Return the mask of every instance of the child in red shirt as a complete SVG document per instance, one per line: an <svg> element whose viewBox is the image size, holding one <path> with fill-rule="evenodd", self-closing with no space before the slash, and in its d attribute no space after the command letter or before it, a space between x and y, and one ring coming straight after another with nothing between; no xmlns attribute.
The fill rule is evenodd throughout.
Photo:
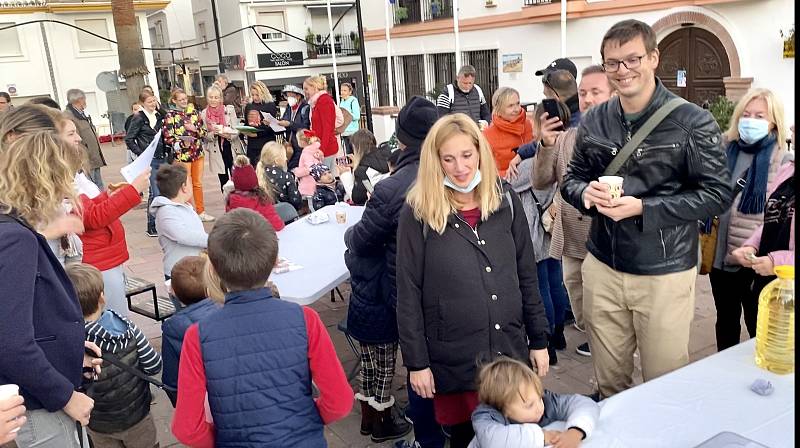
<svg viewBox="0 0 800 448"><path fill-rule="evenodd" d="M229 194L226 199L226 212L238 208L245 208L250 209L260 214L271 223L276 232L283 229L285 225L275 209L270 193L258 185L257 175L247 156L242 155L238 155L235 160L232 175L232 179L234 186L234 191Z"/></svg>
<svg viewBox="0 0 800 448"><path fill-rule="evenodd" d="M210 266L227 290L224 308L189 327L185 335L179 369L177 406L172 423L172 432L180 442L192 447L235 446L281 447L300 446L326 446L323 426L345 417L351 411L353 393L326 329L319 316L313 309L275 298L265 285L279 254L276 232L255 212L245 209L236 209L220 217L209 235L208 252ZM319 391L319 398L312 397L312 381Z"/></svg>

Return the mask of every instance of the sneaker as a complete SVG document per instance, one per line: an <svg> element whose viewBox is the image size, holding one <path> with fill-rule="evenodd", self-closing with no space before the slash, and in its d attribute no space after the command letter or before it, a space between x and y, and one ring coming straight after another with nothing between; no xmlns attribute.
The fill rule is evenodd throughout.
<svg viewBox="0 0 800 448"><path fill-rule="evenodd" d="M590 348L588 342L581 344L576 348L576 352L580 355L590 357L591 353Z"/></svg>
<svg viewBox="0 0 800 448"><path fill-rule="evenodd" d="M205 212L198 214L199 217L202 222L210 222L215 220L215 217L214 217L210 215Z"/></svg>
<svg viewBox="0 0 800 448"><path fill-rule="evenodd" d="M420 444L419 443L415 441L402 440L400 441L395 442L394 447L397 448L421 448Z"/></svg>
<svg viewBox="0 0 800 448"><path fill-rule="evenodd" d="M148 229L146 232L146 234L150 237L158 237L158 234L156 230L152 230Z"/></svg>
<svg viewBox="0 0 800 448"><path fill-rule="evenodd" d="M579 326L577 322L575 322L574 324L573 322L573 327L578 331L582 333L585 333L586 331L584 327Z"/></svg>

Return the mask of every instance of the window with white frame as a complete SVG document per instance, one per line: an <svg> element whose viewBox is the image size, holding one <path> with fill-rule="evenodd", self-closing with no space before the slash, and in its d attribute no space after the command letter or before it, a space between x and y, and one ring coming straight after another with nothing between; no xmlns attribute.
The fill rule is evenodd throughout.
<svg viewBox="0 0 800 448"><path fill-rule="evenodd" d="M6 57L21 56L22 54L21 46L16 26L15 28L10 28L0 31L0 57ZM3 28L14 25L14 23L0 23L0 28Z"/></svg>
<svg viewBox="0 0 800 448"><path fill-rule="evenodd" d="M75 20L75 25L79 28L95 34L93 35L80 30L76 30L78 46L80 52L88 52L107 51L112 50L111 43L96 36L101 36L107 39L109 38L109 30L106 18L99 18L97 19L79 19Z"/></svg>
<svg viewBox="0 0 800 448"><path fill-rule="evenodd" d="M257 12L256 19L256 23L259 25L268 26L272 28L260 27L257 28L257 32L262 39L266 41L275 41L284 40L285 38L284 34L278 30L285 30L285 21L283 12L265 12Z"/></svg>
<svg viewBox="0 0 800 448"><path fill-rule="evenodd" d="M197 25L198 32L198 36L201 42L203 42L202 47L202 48L206 49L210 47L209 46L207 42L208 38L207 39L206 24L203 22L198 22Z"/></svg>

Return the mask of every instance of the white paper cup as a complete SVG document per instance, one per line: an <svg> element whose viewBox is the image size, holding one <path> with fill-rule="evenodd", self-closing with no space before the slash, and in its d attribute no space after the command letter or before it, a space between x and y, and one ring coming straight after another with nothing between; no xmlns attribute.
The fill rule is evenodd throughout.
<svg viewBox="0 0 800 448"><path fill-rule="evenodd" d="M623 181L623 178L619 176L600 176L598 181L609 186L609 191L611 194L613 199L617 199L621 197Z"/></svg>
<svg viewBox="0 0 800 448"><path fill-rule="evenodd" d="M6 399L14 396L19 395L19 389L18 385L14 384L5 384L0 386L0 399Z"/></svg>

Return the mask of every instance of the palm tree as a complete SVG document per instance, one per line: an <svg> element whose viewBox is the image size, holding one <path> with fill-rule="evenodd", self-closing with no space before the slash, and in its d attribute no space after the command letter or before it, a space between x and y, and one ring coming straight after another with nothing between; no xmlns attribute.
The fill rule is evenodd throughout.
<svg viewBox="0 0 800 448"><path fill-rule="evenodd" d="M145 77L149 72L145 60L142 48L138 23L134 9L133 0L111 0L112 12L118 50L118 56L120 67L120 74L126 79L127 95L132 104L138 101L138 96L145 83Z"/></svg>

